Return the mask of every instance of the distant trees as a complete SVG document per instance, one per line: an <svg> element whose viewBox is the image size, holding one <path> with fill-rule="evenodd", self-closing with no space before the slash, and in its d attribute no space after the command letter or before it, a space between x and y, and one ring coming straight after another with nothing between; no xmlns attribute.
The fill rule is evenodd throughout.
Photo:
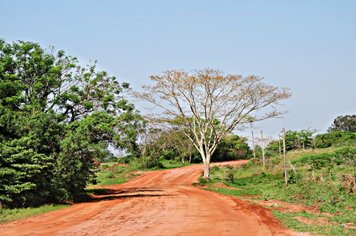
<svg viewBox="0 0 356 236"><path fill-rule="evenodd" d="M287 130L286 133L286 149L287 151L295 149L303 149L310 148L312 147L313 135L316 131L317 130L315 130L304 129L299 131Z"/></svg>
<svg viewBox="0 0 356 236"><path fill-rule="evenodd" d="M328 132L336 131L351 132L356 132L356 115L345 115L343 116L338 116L335 120L334 118L333 124L329 127Z"/></svg>
<svg viewBox="0 0 356 236"><path fill-rule="evenodd" d="M229 161L233 160L246 159L250 157L252 153L247 143L247 139L239 136L237 135L230 134L223 138L219 145L218 146L212 157L212 160L216 162L219 161Z"/></svg>
<svg viewBox="0 0 356 236"><path fill-rule="evenodd" d="M323 134L319 134L315 136L316 130L304 129L299 131L291 130L286 130L286 149L287 151L299 149L318 148L325 148L333 146L341 146L356 143L356 132L336 130L329 129L329 132ZM272 156L277 154L281 149L281 143L277 140L270 141L266 149L268 156ZM340 127L340 125L332 126L333 127ZM340 120L339 117L334 120ZM352 127L348 125L349 128ZM351 124L352 122L347 123ZM338 121L335 123L339 123Z"/></svg>
<svg viewBox="0 0 356 236"><path fill-rule="evenodd" d="M172 120L179 117L177 126L184 127L184 133L198 151L205 165L204 172L204 177L209 179L209 167L212 156L224 137L235 129L243 127L253 121L258 121L278 116L282 114L276 110L275 105L282 100L287 99L290 95L287 89L280 89L274 86L268 85L262 82L262 78L255 76L225 75L221 72L216 70L207 69L188 73L184 71L169 70L161 75L150 76L154 85L144 86L145 92L137 95L141 98L161 108L162 112L157 119L163 120Z"/></svg>
<svg viewBox="0 0 356 236"><path fill-rule="evenodd" d="M166 129L155 127L151 127L147 126L146 129L142 130L140 136L141 141L140 146L142 162L142 167L147 168L151 168L156 166L160 166L160 160L170 160L181 161L182 163L195 161L197 155L199 155L197 151L194 147L192 143L184 134L181 129L175 128L170 128Z"/></svg>
<svg viewBox="0 0 356 236"><path fill-rule="evenodd" d="M34 205L50 202L72 199L83 189L93 176L94 165L94 159L99 159L107 155L106 151L109 144L134 151L136 147L137 128L141 123L140 117L133 105L123 97L123 93L129 89L128 83L118 83L115 77L110 76L105 72L96 71L95 65L87 67L80 67L76 58L67 55L62 51L46 51L35 43L21 41L10 43L0 40L0 205L14 207Z"/></svg>
<svg viewBox="0 0 356 236"><path fill-rule="evenodd" d="M317 130L306 129L305 129L297 131L295 130L287 130L286 133L285 137L286 151L288 151L300 149L305 149L314 148L314 137L313 137L316 131ZM269 156L274 156L282 153L282 140L280 136L280 140L273 140L269 142L266 148L266 155Z"/></svg>
<svg viewBox="0 0 356 236"><path fill-rule="evenodd" d="M191 141L185 135L182 130L175 128L166 129L152 128L148 128L143 136L141 133L141 141L140 145L142 166L144 168L162 167L161 161L166 160L179 161L183 163L196 163L201 162L200 154L196 149ZM251 151L247 143L247 139L236 135L230 134L223 138L221 142L218 146L212 157L212 161L216 162L236 160L249 158L251 155Z"/></svg>

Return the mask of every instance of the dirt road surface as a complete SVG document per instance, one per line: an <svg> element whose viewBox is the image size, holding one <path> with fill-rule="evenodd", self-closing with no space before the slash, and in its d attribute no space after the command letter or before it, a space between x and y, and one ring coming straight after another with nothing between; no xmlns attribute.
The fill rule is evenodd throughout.
<svg viewBox="0 0 356 236"><path fill-rule="evenodd" d="M192 185L199 177L203 168L200 164L182 168L148 172L124 184L108 186L110 192L97 197L96 201L77 204L65 209L47 213L22 220L0 225L0 236L11 235L15 236L26 235L30 236L37 235L69 235L74 236L93 235L97 236L106 235L116 235L120 236L133 235L237 235L249 236L258 235L264 236L271 235L297 235L282 226L272 215L270 211L258 206L249 204L236 198L221 195L216 193L203 190ZM245 164L245 160L224 164L238 165Z"/></svg>

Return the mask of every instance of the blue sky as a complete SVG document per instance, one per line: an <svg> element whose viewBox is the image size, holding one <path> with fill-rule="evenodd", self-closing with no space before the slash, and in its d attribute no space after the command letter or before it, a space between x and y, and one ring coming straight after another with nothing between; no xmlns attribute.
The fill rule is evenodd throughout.
<svg viewBox="0 0 356 236"><path fill-rule="evenodd" d="M0 37L7 41L26 40L39 42L43 47L53 46L79 58L82 64L87 64L91 60L97 60L100 68L131 84L134 89L138 90L141 84L147 84L149 75L160 73L168 69L184 69L189 71L208 67L219 69L226 72L247 75L254 74L264 77L267 83L290 88L294 95L281 107L289 112L281 119L266 121L255 126L265 129L266 135L275 135L281 128L294 129L310 128L325 131L337 115L356 114L356 1L352 0L212 0L132 0L128 1L112 0L59 0L55 1L35 0L0 0Z"/></svg>

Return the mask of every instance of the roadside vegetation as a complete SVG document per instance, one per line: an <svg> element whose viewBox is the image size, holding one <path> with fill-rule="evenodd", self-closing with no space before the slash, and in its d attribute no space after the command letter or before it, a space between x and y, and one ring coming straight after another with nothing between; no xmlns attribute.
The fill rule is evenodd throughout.
<svg viewBox="0 0 356 236"><path fill-rule="evenodd" d="M23 219L28 217L45 213L52 211L63 209L70 206L71 205L66 205L62 204L64 205L43 205L38 207L24 208L8 209L0 208L0 223L4 223L12 221L17 220Z"/></svg>
<svg viewBox="0 0 356 236"><path fill-rule="evenodd" d="M201 182L207 185L208 189L224 194L238 196L254 203L262 205L272 209L274 214L284 225L297 231L326 235L354 235L356 226L356 188L355 184L356 162L356 144L342 147L334 147L323 149L296 150L288 153L288 159L291 163L288 173L288 184L285 185L283 173L283 159L279 156L270 157L267 161L266 168L262 168L261 159L253 159L246 165L239 167L213 167L211 180L207 181L201 177ZM293 204L297 205L296 209Z"/></svg>

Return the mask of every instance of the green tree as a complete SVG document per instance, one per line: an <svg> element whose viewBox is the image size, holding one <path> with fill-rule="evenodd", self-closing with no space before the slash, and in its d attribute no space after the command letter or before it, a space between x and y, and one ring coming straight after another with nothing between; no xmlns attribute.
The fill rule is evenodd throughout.
<svg viewBox="0 0 356 236"><path fill-rule="evenodd" d="M233 160L246 159L251 156L251 151L247 143L247 139L239 136L237 135L227 135L221 142L218 146L212 157L212 161L226 161Z"/></svg>
<svg viewBox="0 0 356 236"><path fill-rule="evenodd" d="M132 104L125 99L122 94L129 89L128 83L119 83L115 78L102 71L97 71L95 65L84 67L79 66L76 58L66 55L63 51L45 50L35 43L21 41L10 43L0 40L0 204L6 206L26 206L71 199L82 190L93 175L93 159L100 159L110 143L115 147L123 148L133 152L137 152L136 141L137 129L142 123L139 115Z"/></svg>
<svg viewBox="0 0 356 236"><path fill-rule="evenodd" d="M312 147L313 135L316 131L314 130L304 129L299 131L287 130L286 133L286 149L287 151L296 149L300 149L303 148L303 149Z"/></svg>
<svg viewBox="0 0 356 236"><path fill-rule="evenodd" d="M266 148L266 156L273 157L278 156L280 151L283 151L281 150L282 148L282 141L274 140L270 142L269 142Z"/></svg>
<svg viewBox="0 0 356 236"><path fill-rule="evenodd" d="M332 125L328 128L328 132L336 131L351 132L356 132L356 115L347 115L343 116L339 116L334 120Z"/></svg>
<svg viewBox="0 0 356 236"><path fill-rule="evenodd" d="M171 160L181 161L182 163L189 162L195 162L199 154L191 142L179 128L162 129L149 127L146 127L145 133L141 137L141 158L147 158L146 162L147 161L158 164L159 163L152 160L158 160L162 159Z"/></svg>

